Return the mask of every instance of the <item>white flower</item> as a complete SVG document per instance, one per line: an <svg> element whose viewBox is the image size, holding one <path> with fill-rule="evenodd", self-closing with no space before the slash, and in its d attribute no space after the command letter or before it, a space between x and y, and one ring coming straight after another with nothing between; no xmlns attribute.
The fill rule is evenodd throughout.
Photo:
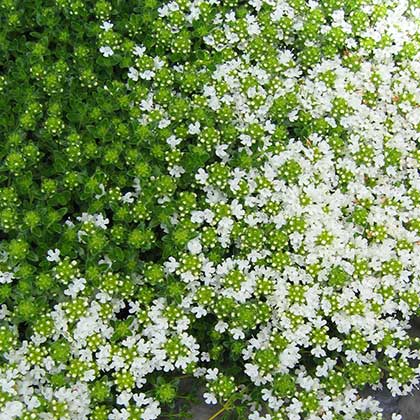
<svg viewBox="0 0 420 420"><path fill-rule="evenodd" d="M6 304L2 304L0 307L0 320L5 319L10 313L10 312L7 307ZM0 278L1 280L1 276Z"/></svg>
<svg viewBox="0 0 420 420"><path fill-rule="evenodd" d="M104 218L102 214L99 214L95 215L95 220L94 222L96 226L102 228L102 229L106 229L108 224L109 224L109 220L108 218Z"/></svg>
<svg viewBox="0 0 420 420"><path fill-rule="evenodd" d="M174 257L169 257L168 261L164 263L165 270L169 273L173 273L179 267L179 263L176 261Z"/></svg>
<svg viewBox="0 0 420 420"><path fill-rule="evenodd" d="M81 380L88 382L95 380L95 371L93 369L89 369L84 372L83 379Z"/></svg>
<svg viewBox="0 0 420 420"><path fill-rule="evenodd" d="M171 122L168 118L164 118L160 120L158 126L159 129L162 129L170 125L171 123Z"/></svg>
<svg viewBox="0 0 420 420"><path fill-rule="evenodd" d="M401 390L399 382L395 379L390 377L387 380L387 386L389 390L390 390L393 397L400 395L401 395Z"/></svg>
<svg viewBox="0 0 420 420"><path fill-rule="evenodd" d="M134 47L133 54L139 57L141 57L144 53L146 50L146 48L142 46L137 45Z"/></svg>
<svg viewBox="0 0 420 420"><path fill-rule="evenodd" d="M47 251L47 260L51 262L59 262L60 260L60 250L56 248L57 249L51 250L51 249Z"/></svg>
<svg viewBox="0 0 420 420"><path fill-rule="evenodd" d="M148 399L147 399L145 394L144 393L140 393L138 394L133 394L133 398L136 403L136 406L139 407L143 406L143 405L147 404Z"/></svg>
<svg viewBox="0 0 420 420"><path fill-rule="evenodd" d="M171 148L172 149L176 148L182 141L182 139L178 138L174 135L171 135L166 141L167 143Z"/></svg>
<svg viewBox="0 0 420 420"><path fill-rule="evenodd" d="M246 363L244 366L245 368L244 373L245 373L250 377L252 381L256 383L259 382L259 377L260 377L258 369L259 368L255 365L250 363Z"/></svg>
<svg viewBox="0 0 420 420"><path fill-rule="evenodd" d="M143 99L140 103L140 109L144 111L152 111L153 107L153 96L149 96L146 100Z"/></svg>
<svg viewBox="0 0 420 420"><path fill-rule="evenodd" d="M202 184L205 184L208 178L208 174L203 170L205 169L200 168L195 176L195 179Z"/></svg>
<svg viewBox="0 0 420 420"><path fill-rule="evenodd" d="M194 238L188 242L187 247L189 251L190 252L195 255L201 253L202 251L202 246L200 242L199 238Z"/></svg>
<svg viewBox="0 0 420 420"><path fill-rule="evenodd" d="M207 370L207 374L205 376L206 379L210 381L216 379L219 372L219 369L217 368L212 368L214 369L209 369Z"/></svg>
<svg viewBox="0 0 420 420"><path fill-rule="evenodd" d="M189 22L191 23L199 17L200 13L200 9L196 7L192 6L191 5L190 14L186 17L188 21Z"/></svg>
<svg viewBox="0 0 420 420"><path fill-rule="evenodd" d="M24 407L23 403L19 401L9 401L11 402L6 402L3 408L3 413L7 413L7 419L12 419L19 418L22 414Z"/></svg>
<svg viewBox="0 0 420 420"><path fill-rule="evenodd" d="M245 210L243 208L242 204L236 199L234 199L231 204L231 208L232 214L233 215L239 220L240 219L242 219L245 214Z"/></svg>
<svg viewBox="0 0 420 420"><path fill-rule="evenodd" d="M193 124L194 123L190 123L188 127L188 133L193 135L195 134L199 134L201 130L200 129L200 123L198 121Z"/></svg>
<svg viewBox="0 0 420 420"><path fill-rule="evenodd" d="M206 362L210 362L211 358L210 360L210 356L209 353L205 352L201 353L201 361Z"/></svg>
<svg viewBox="0 0 420 420"><path fill-rule="evenodd" d="M197 223L199 224L203 223L204 219L204 212L200 211L192 211L191 214L191 220L193 223Z"/></svg>
<svg viewBox="0 0 420 420"><path fill-rule="evenodd" d="M134 202L133 194L132 192L128 192L121 197L121 201L126 204L129 203L131 203L130 204Z"/></svg>
<svg viewBox="0 0 420 420"><path fill-rule="evenodd" d="M290 345L280 354L279 358L280 362L283 366L288 368L290 369L294 367L299 360L300 359L299 348L294 345Z"/></svg>
<svg viewBox="0 0 420 420"><path fill-rule="evenodd" d="M133 396L134 395L130 392L126 391L122 391L117 398L117 404L122 405L126 407L128 407L130 401Z"/></svg>
<svg viewBox="0 0 420 420"><path fill-rule="evenodd" d="M130 314L134 314L138 312L140 309L140 304L137 302L130 301L129 304L129 312Z"/></svg>
<svg viewBox="0 0 420 420"><path fill-rule="evenodd" d="M153 401L145 410L142 415L142 420L152 420L157 419L161 412L161 410L157 401Z"/></svg>
<svg viewBox="0 0 420 420"><path fill-rule="evenodd" d="M227 161L227 159L229 156L229 155L226 151L228 147L229 146L225 144L221 144L216 147L215 153L218 157L222 159L222 161Z"/></svg>
<svg viewBox="0 0 420 420"><path fill-rule="evenodd" d="M157 56L153 59L154 64L154 68L157 70L162 69L165 64L166 63Z"/></svg>
<svg viewBox="0 0 420 420"><path fill-rule="evenodd" d="M175 165L168 170L168 171L170 175L176 178L179 178L184 172L185 174L185 169L182 167L178 165Z"/></svg>
<svg viewBox="0 0 420 420"><path fill-rule="evenodd" d="M105 57L109 57L113 55L114 53L114 52L111 47L107 46L103 46L99 48L99 50L102 54Z"/></svg>
<svg viewBox="0 0 420 420"><path fill-rule="evenodd" d="M254 16L252 15L248 15L247 18L248 24L248 28L247 28L249 36L250 35L258 35L260 32L260 28L257 21L256 21Z"/></svg>
<svg viewBox="0 0 420 420"><path fill-rule="evenodd" d="M101 188L101 193L95 195L95 199L98 199L102 197L102 196L106 194L105 188L103 184L101 182L99 185L100 190Z"/></svg>
<svg viewBox="0 0 420 420"><path fill-rule="evenodd" d="M32 396L25 401L25 402L27 406L28 410L32 410L40 406L40 402L37 396Z"/></svg>
<svg viewBox="0 0 420 420"><path fill-rule="evenodd" d="M331 337L328 341L327 346L328 350L332 351L334 350L341 351L342 347L342 342L336 337Z"/></svg>
<svg viewBox="0 0 420 420"><path fill-rule="evenodd" d="M230 331L234 340L243 339L245 336L244 332L239 328L232 328Z"/></svg>
<svg viewBox="0 0 420 420"><path fill-rule="evenodd" d="M128 78L129 78L134 81L138 81L139 77L139 73L138 70L133 67L129 67Z"/></svg>
<svg viewBox="0 0 420 420"><path fill-rule="evenodd" d="M80 291L84 290L86 282L87 281L83 278L78 278L73 281L73 283L64 291L64 295L65 294L72 297L73 298L75 298Z"/></svg>
<svg viewBox="0 0 420 420"><path fill-rule="evenodd" d="M150 70L146 70L143 72L139 73L140 78L144 79L145 80L150 80L154 77L155 73L154 71Z"/></svg>
<svg viewBox="0 0 420 420"><path fill-rule="evenodd" d="M217 404L217 400L215 395L212 393L204 393L203 396L204 399L206 404L213 405Z"/></svg>
<svg viewBox="0 0 420 420"><path fill-rule="evenodd" d="M106 31L108 31L113 28L114 25L112 23L108 21L104 21L100 27L102 29Z"/></svg>

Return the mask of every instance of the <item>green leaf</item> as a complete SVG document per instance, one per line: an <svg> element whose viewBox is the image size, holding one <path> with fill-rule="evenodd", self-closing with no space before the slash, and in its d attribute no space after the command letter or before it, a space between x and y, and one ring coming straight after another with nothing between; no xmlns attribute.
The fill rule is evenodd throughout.
<svg viewBox="0 0 420 420"><path fill-rule="evenodd" d="M39 260L39 258L38 254L33 251L29 251L27 255L28 260L34 262L40 261Z"/></svg>

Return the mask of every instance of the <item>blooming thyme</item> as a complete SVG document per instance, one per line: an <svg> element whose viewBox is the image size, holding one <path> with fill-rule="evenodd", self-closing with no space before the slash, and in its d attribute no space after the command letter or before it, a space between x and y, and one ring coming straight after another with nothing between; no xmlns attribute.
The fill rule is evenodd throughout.
<svg viewBox="0 0 420 420"><path fill-rule="evenodd" d="M174 404L182 389L179 377L188 377L205 387L204 399L239 417L254 420L381 419L378 401L358 395L363 386L387 387L394 396L407 394L420 382L419 341L408 334L411 318L420 312L420 175L419 2L384 0L254 0L250 1L186 0L133 2L60 0L33 5L7 0L0 7L5 55L4 76L0 76L1 106L9 116L0 120L4 134L0 180L0 379L0 419L149 419L186 414Z"/></svg>

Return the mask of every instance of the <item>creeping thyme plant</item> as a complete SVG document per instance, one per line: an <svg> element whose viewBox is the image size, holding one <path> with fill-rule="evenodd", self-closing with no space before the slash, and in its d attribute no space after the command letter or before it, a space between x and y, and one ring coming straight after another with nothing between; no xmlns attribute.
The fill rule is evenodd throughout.
<svg viewBox="0 0 420 420"><path fill-rule="evenodd" d="M367 388L388 388L394 397L408 394L420 384L420 340L409 335L410 320L420 312L420 0L0 0L0 419L46 420L118 420L189 419L188 408L199 390L208 404L215 404L213 418L263 420L381 420L380 403L361 394Z"/></svg>

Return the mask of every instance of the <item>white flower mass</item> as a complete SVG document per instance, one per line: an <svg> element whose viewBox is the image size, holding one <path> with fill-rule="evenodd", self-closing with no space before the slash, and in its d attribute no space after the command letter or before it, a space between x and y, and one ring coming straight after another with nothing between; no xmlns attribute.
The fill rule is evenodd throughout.
<svg viewBox="0 0 420 420"><path fill-rule="evenodd" d="M364 385L386 386L394 396L406 395L419 385L420 345L409 336L410 320L420 311L420 27L418 2L384 0L325 1L275 0L231 1L175 0L159 6L158 14L163 30L153 36L164 46L165 36L173 36L170 57L158 56L145 40L143 46L128 43L127 89L138 90L131 123L168 133L163 150L149 144L154 156L165 160L165 173L155 173L146 182L133 179L136 191L110 192L102 185L96 200L115 194L115 202L124 207L139 226L136 231L127 233L135 250L151 240L142 229L148 217L143 193L155 182L163 186L155 198L158 207L171 209L158 228L170 234L177 246L164 248L162 264L145 260L143 272L126 275L113 270L118 251L97 261L106 268L100 276L93 270L87 275L76 259L65 259L57 248L48 250L46 260L53 263L52 279L65 285L64 297L37 325L17 349L2 354L10 366L0 374L0 389L9 396L0 398L0 418L101 420L92 416L91 404L112 386L116 404L106 419L160 419L165 400L158 400L148 387L148 375L181 372L199 376L206 385L205 403L225 405L232 398L247 407L246 418L254 420L318 420L381 419L378 401L358 395ZM93 211L77 217L75 237L85 244L95 227L100 232L117 231L118 220ZM189 31L199 32L202 51L190 57L200 63L200 73L177 57L191 50ZM17 332L7 323L8 313L2 306L0 341L15 340ZM224 351L241 368L234 376L220 361ZM108 35L123 29L105 20L99 28ZM170 207L175 182L184 183L177 202ZM107 59L119 49L101 44L98 51ZM0 272L0 283L7 285L15 279L13 272ZM62 377L72 379L72 386L58 386ZM196 154L190 162L182 157L192 148ZM105 374L113 383L98 383ZM39 417L22 416L36 409ZM167 286L167 297L156 292ZM54 416L41 411L50 406ZM118 324L124 310L130 314ZM149 288L156 293L151 297L144 290ZM194 22L204 22L200 31Z"/></svg>

